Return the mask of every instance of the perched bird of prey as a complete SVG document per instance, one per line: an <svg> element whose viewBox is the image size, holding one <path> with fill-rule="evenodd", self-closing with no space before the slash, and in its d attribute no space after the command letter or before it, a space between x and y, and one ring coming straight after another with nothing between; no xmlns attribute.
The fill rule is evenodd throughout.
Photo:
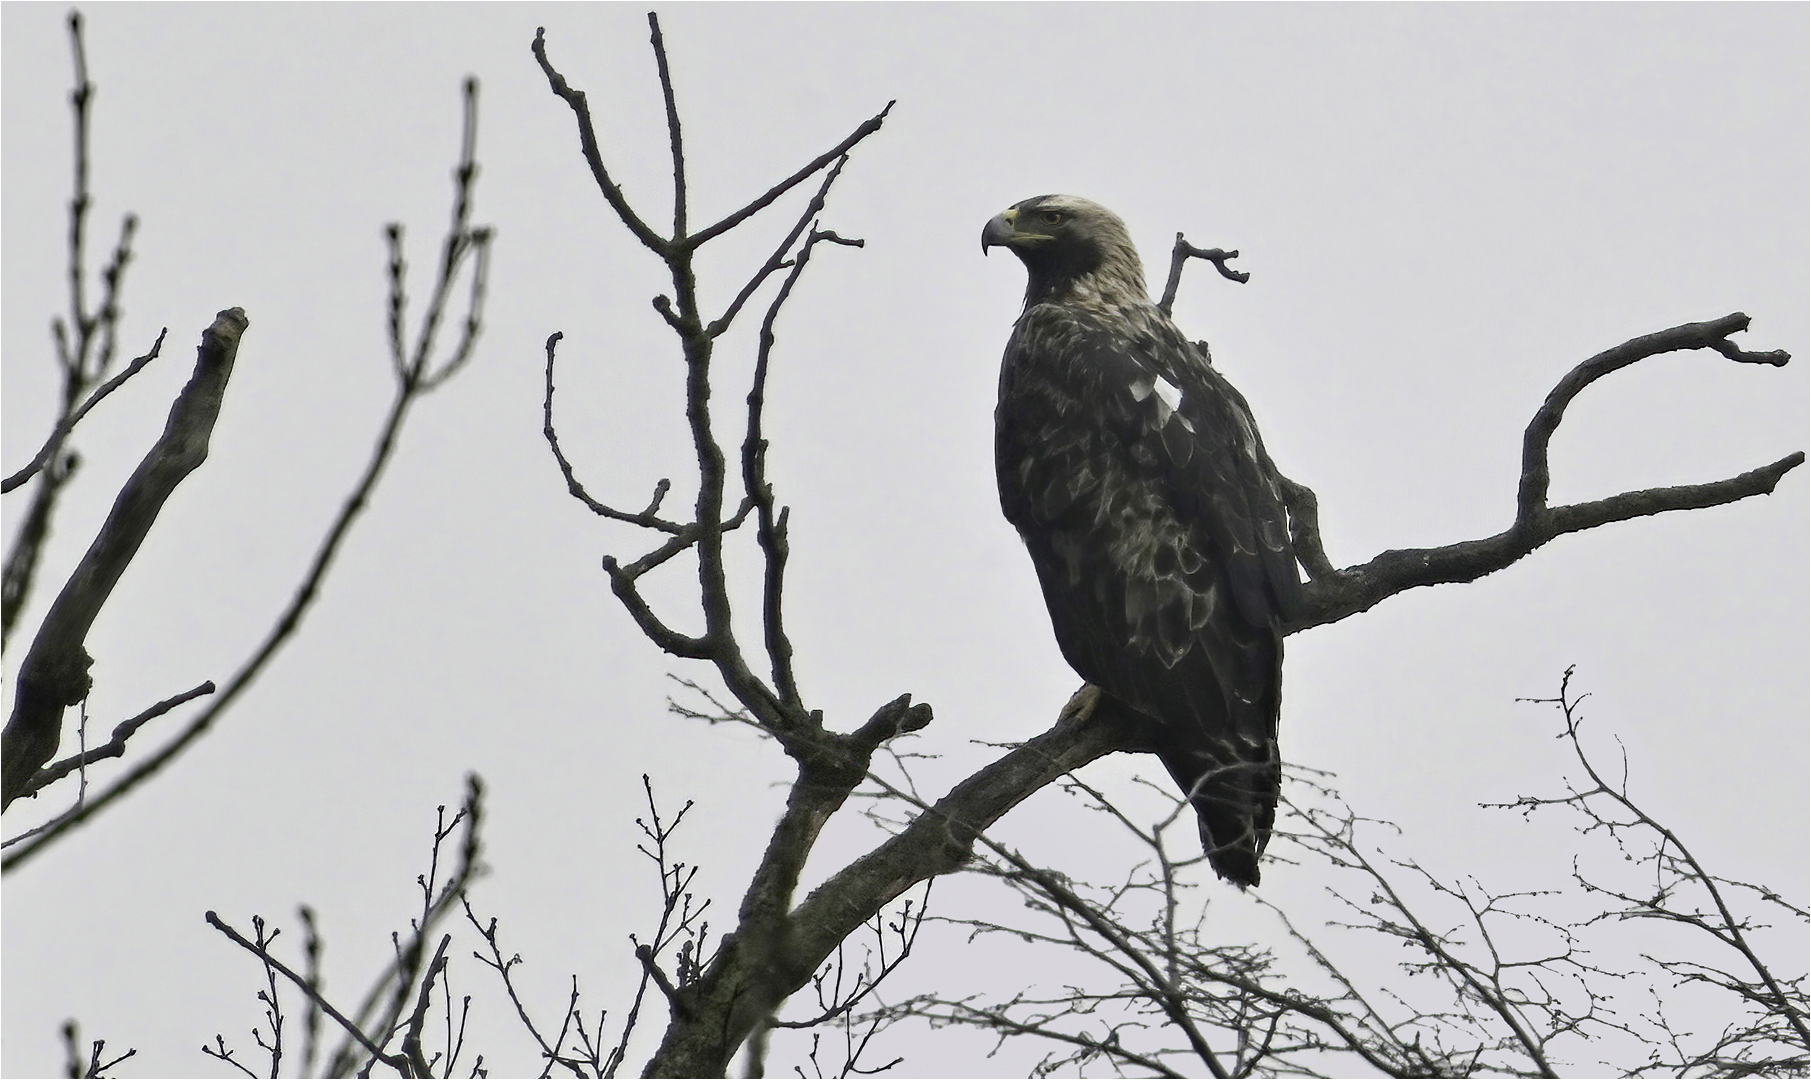
<svg viewBox="0 0 1811 1080"><path fill-rule="evenodd" d="M1203 847L1218 874L1242 886L1258 884L1259 860L1273 825L1281 778L1277 734L1284 619L1301 590L1281 491L1243 398L1148 297L1140 260L1122 220L1099 204L1071 196L1045 195L1020 202L987 222L982 247L1007 246L1030 273L1024 306L1005 349L996 414L996 466L1002 509L1030 550L1061 651L1077 673L1149 722L1149 744L1196 809Z"/></svg>

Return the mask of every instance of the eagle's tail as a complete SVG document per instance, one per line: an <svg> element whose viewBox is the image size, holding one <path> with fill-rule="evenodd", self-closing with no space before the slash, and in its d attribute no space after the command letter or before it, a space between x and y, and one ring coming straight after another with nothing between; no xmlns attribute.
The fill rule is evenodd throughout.
<svg viewBox="0 0 1811 1080"><path fill-rule="evenodd" d="M1159 751L1160 759L1194 807L1204 851L1218 875L1242 887L1256 886L1260 881L1259 859L1269 839L1274 822L1281 780L1280 764L1272 747L1232 746L1217 740L1210 746L1166 747Z"/></svg>

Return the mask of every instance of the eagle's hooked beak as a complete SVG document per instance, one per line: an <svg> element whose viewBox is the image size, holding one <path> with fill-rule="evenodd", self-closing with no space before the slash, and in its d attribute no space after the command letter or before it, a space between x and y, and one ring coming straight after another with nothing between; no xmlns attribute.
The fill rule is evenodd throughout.
<svg viewBox="0 0 1811 1080"><path fill-rule="evenodd" d="M1007 210L991 219L984 228L981 240L984 257L988 253L988 249L993 246L1009 246L1016 234L1015 223L1017 212L1016 208Z"/></svg>

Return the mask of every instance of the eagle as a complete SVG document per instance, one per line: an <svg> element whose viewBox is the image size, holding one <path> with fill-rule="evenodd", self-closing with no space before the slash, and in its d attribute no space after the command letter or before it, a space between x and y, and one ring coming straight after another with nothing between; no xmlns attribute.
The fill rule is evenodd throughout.
<svg viewBox="0 0 1811 1080"><path fill-rule="evenodd" d="M1274 824L1282 771L1277 740L1284 621L1300 602L1301 590L1282 490L1243 397L1212 367L1205 346L1191 343L1148 295L1141 262L1122 219L1093 201L1060 194L1022 200L986 223L981 249L1005 246L1023 261L1029 276L1024 305L1004 352L996 413L996 469L1002 510L1029 549L1062 654L1078 674L1140 719L1143 747L1154 751L1194 807L1204 850L1216 873L1242 887L1259 883L1259 861Z"/></svg>

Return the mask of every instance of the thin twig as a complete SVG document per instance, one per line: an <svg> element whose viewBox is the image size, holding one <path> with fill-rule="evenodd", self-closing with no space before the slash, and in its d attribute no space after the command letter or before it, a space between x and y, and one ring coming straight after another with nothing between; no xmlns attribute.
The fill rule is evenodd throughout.
<svg viewBox="0 0 1811 1080"><path fill-rule="evenodd" d="M204 916L206 922L281 974L312 1000L323 1012L337 1023L375 1058L384 1062L405 1075L410 1075L408 1059L402 1055L388 1055L312 987L308 980L297 974L263 948L244 937L210 910Z"/></svg>
<svg viewBox="0 0 1811 1080"><path fill-rule="evenodd" d="M1583 883L1594 892L1605 893L1625 903L1640 917L1664 918L1700 929L1740 955L1766 989L1755 1000L1786 1020L1801 1043L1811 1048L1811 1034L1804 1017L1766 963L1758 956L1744 932L1744 924L1733 913L1717 882L1721 880L1710 874L1675 832L1651 816L1627 794L1627 782L1613 786L1604 778L1586 752L1580 739L1577 709L1584 696L1572 696L1569 685L1576 668L1568 667L1563 675L1558 699L1531 699L1556 706L1562 711L1566 736L1575 757L1593 784L1591 790L1560 800L1520 799L1511 807L1525 810L1553 802L1566 803L1587 814L1595 824L1611 822L1587 804L1593 796L1604 795L1633 819L1660 838L1653 858L1657 866L1665 864L1668 847L1678 853L1676 858L1688 871L1681 876L1696 881L1710 898L1717 914L1714 923L1700 916L1681 914L1660 901L1671 890L1663 887L1654 899L1642 899Z"/></svg>
<svg viewBox="0 0 1811 1080"><path fill-rule="evenodd" d="M431 1069L425 1057L421 1042L421 1033L428 1010L432 1003L432 991L435 980L443 971L447 962L445 954L451 940L451 934L442 936L441 941L422 981L416 1007L410 1017L402 1043L402 1051L414 1069L413 1075L419 1077L431 1076Z"/></svg>
<svg viewBox="0 0 1811 1080"><path fill-rule="evenodd" d="M160 332L151 349L146 353L134 359L127 367L89 394L82 404L59 422L38 452L28 464L17 472L0 481L0 494L10 493L39 472L57 453L72 431L93 407L158 357L168 331L166 326Z"/></svg>
<svg viewBox="0 0 1811 1080"><path fill-rule="evenodd" d="M770 275L795 264L787 256L793 245L824 209L830 189L849 160L845 153L826 174L824 181L795 222L792 228L776 247L772 255L747 282L720 316L709 324L707 331L713 337L720 336L728 330L735 317L750 297ZM863 246L860 241L846 241L838 237L834 242L857 247ZM826 238L835 234L825 234Z"/></svg>
<svg viewBox="0 0 1811 1080"><path fill-rule="evenodd" d="M831 1003L826 1005L820 997L820 1004L825 1006L819 1013L806 1020L793 1021L769 1020L770 1027L800 1029L814 1027L830 1020L848 1015L853 1009L877 990L881 983L909 958L928 909L928 900L934 879L924 882L924 892L915 910L911 900L907 899L899 922L891 926L901 941L901 950L889 959L886 955L883 916L878 912L873 919L874 929L881 953L881 966L878 972L869 977L866 963L849 994L833 993ZM838 987L840 991L841 955L839 946Z"/></svg>
<svg viewBox="0 0 1811 1080"><path fill-rule="evenodd" d="M125 215L115 250L101 273L102 298L98 309L91 312L86 306L85 251L86 219L92 203L88 183L91 109L95 88L88 76L81 13L72 10L67 21L75 71L75 85L70 95L73 117L73 175L69 214L67 270L70 300L69 316L52 318L52 332L63 379L59 416L39 465L41 479L25 523L6 558L0 609L0 644L8 640L29 593L61 489L75 472L76 454L59 452L74 425L80 400L91 385L105 374L112 361L120 318L119 295L138 219L132 214ZM31 475L28 471L11 478L0 490L11 491Z"/></svg>
<svg viewBox="0 0 1811 1080"><path fill-rule="evenodd" d="M786 532L787 511L775 515L773 489L766 476L766 441L762 433L762 420L771 352L775 342L774 323L808 264L813 246L821 240L859 248L861 240L846 240L832 232L820 232L813 226L766 314L760 330L756 364L747 399L748 416L747 434L742 451L743 477L748 497L754 501L757 517L757 540L764 554L763 629L776 692L790 711L802 711L803 705L792 664L792 647L784 628L783 606L785 566L789 551ZM821 209L825 195L846 161L844 157L830 172L809 210ZM768 264L777 266L777 258Z"/></svg>
<svg viewBox="0 0 1811 1080"><path fill-rule="evenodd" d="M660 967L653 954L652 948L646 945L640 945L634 950L634 954L646 973L650 976L667 1000L670 1008L674 1015L683 1019L692 1019L692 1011L679 993L678 989Z"/></svg>
<svg viewBox="0 0 1811 1080"><path fill-rule="evenodd" d="M31 778L23 792L23 797L31 797L48 785L61 779L69 773L107 759L122 756L128 740L146 723L193 699L214 693L217 688L210 680L190 690L159 702L115 727L106 743L93 749L46 766Z"/></svg>
<svg viewBox="0 0 1811 1080"><path fill-rule="evenodd" d="M393 1034L410 989L420 969L426 937L452 911L454 902L463 899L465 888L485 871L481 861L484 784L476 773L466 776L466 793L460 809L449 822L446 818L444 805L437 808L437 820L430 851L430 873L416 879L423 896L423 913L411 922L410 942L405 946L392 934L395 957L370 987L353 1016L361 1028ZM444 881L437 880L440 849L453 831L463 825L463 832L453 871ZM353 1045L348 1039L328 1059L327 1073L338 1075L351 1068ZM377 1017L378 1008L387 999L387 1012Z"/></svg>
<svg viewBox="0 0 1811 1080"><path fill-rule="evenodd" d="M684 239L685 246L694 249L737 226L772 203L795 186L845 155L859 143L880 129L896 101L889 101L881 111L861 124L835 147L824 153L786 179L777 184L748 204L714 224Z"/></svg>
<svg viewBox="0 0 1811 1080"><path fill-rule="evenodd" d="M308 985L318 994L322 993L321 958L322 944L313 909L305 904L298 907L298 915L305 931L304 952ZM301 1073L305 1076L312 1073L319 1046L320 1008L314 997L309 997L307 1009L304 1015L304 1042Z"/></svg>
<svg viewBox="0 0 1811 1080"><path fill-rule="evenodd" d="M12 632L30 594L43 547L49 535L50 525L61 489L72 479L80 464L80 457L75 451L66 450L40 473L41 481L37 486L23 521L17 528L11 549L7 551L3 568L0 572L0 651L12 640Z"/></svg>
<svg viewBox="0 0 1811 1080"><path fill-rule="evenodd" d="M647 16L665 107L673 166L674 190L673 223L673 237L678 238L686 236L687 197L685 165L681 127L663 38L656 13L650 11Z"/></svg>
<svg viewBox="0 0 1811 1080"><path fill-rule="evenodd" d="M543 1058L550 1066L557 1064L570 1070L577 1076L582 1075L577 1063L560 1054L560 1041L550 1045L533 1022L515 987L510 972L522 960L519 955L504 959L498 938L498 921L494 916L486 923L481 922L467 899L462 895L460 899L469 923L477 930L490 948L491 956L487 957L474 951L473 957L498 972L519 1019L540 1049Z"/></svg>
<svg viewBox="0 0 1811 1080"><path fill-rule="evenodd" d="M547 56L544 27L537 27L532 52L547 79L553 92L564 100L574 112L578 127L582 154L601 192L627 229L653 252L665 258L671 246L641 220L629 206L620 188L611 178L603 162L585 92L572 88L563 75L552 66Z"/></svg>
<svg viewBox="0 0 1811 1080"><path fill-rule="evenodd" d="M684 531L683 526L656 516L659 506L671 485L668 479L658 481L648 508L638 514L618 510L592 497L578 478L570 461L566 458L560 445L553 418L554 378L556 346L563 338L563 332L556 331L549 336L544 345L546 356L543 409L543 434L567 483L569 493L599 516L648 528L676 536Z"/></svg>

